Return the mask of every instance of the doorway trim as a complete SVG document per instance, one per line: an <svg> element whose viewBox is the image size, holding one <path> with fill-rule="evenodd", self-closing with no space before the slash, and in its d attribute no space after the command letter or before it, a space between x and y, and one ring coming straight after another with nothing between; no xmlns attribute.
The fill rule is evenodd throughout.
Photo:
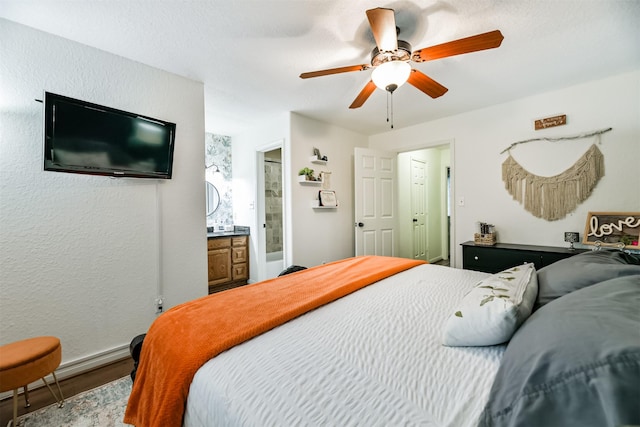
<svg viewBox="0 0 640 427"><path fill-rule="evenodd" d="M456 241L455 212L454 200L456 200L455 195L455 169L454 165L455 161L455 139L451 139L432 141L410 145L390 150L399 153L406 153L414 151L436 148L442 146L449 145L449 151L450 185L450 192L449 209L451 213L451 227L449 231L449 248L451 248L449 254L450 266L455 268L457 252L454 248L454 245Z"/></svg>
<svg viewBox="0 0 640 427"><path fill-rule="evenodd" d="M409 190L412 222L411 233L411 238L413 246L412 254L414 259L421 259L425 261L429 261L429 234L426 229L428 226L428 195L429 191L428 180L428 167L432 165L427 165L426 161L411 154L409 159L410 165L410 178L409 182L410 186ZM422 166L422 176L420 177L422 184L421 191L416 192L416 179L414 165L418 164ZM419 232L416 231L416 226L421 227ZM399 184L402 181L398 180ZM415 210L418 208L419 212ZM417 249L422 252L419 253Z"/></svg>
<svg viewBox="0 0 640 427"><path fill-rule="evenodd" d="M450 236L451 232L451 225L453 213L453 204L452 189L453 189L451 180L452 176L451 171L451 163L449 165L443 168L442 172L441 203L442 209L441 216L442 220L441 229L442 237ZM451 259L451 241L449 241L447 246L443 248L443 257L446 261ZM444 242L447 239L443 238Z"/></svg>
<svg viewBox="0 0 640 427"><path fill-rule="evenodd" d="M266 265L266 235L264 225L266 223L265 194L265 174L264 165L265 153L277 149L281 149L282 175L282 184L283 224L282 223L283 235L283 265L286 265L289 245L288 238L288 212L286 208L288 205L288 187L285 181L286 158L285 153L285 139L281 139L256 147L256 181L257 187L256 195L257 237L257 247L255 252L257 257L256 266L258 271L257 280L261 281L266 279L267 270Z"/></svg>

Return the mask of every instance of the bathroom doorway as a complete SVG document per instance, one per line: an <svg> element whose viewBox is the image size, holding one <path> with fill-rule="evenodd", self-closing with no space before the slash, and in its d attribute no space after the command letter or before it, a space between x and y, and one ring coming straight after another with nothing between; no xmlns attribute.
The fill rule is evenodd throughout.
<svg viewBox="0 0 640 427"><path fill-rule="evenodd" d="M277 148L264 152L263 168L264 172L264 220L263 225L265 242L266 278L276 277L284 268L284 260L283 256L284 242L284 211L282 153L282 148Z"/></svg>

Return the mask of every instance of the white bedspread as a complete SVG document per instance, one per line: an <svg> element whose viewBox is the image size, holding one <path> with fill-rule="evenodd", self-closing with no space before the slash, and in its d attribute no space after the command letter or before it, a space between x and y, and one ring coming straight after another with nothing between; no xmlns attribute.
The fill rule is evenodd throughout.
<svg viewBox="0 0 640 427"><path fill-rule="evenodd" d="M441 345L442 330L446 320L465 293L488 274L433 265L423 265L388 278L311 312L221 354L207 363L197 372L191 385L184 422L186 427L239 426L474 426L486 401L505 346L466 348L450 348Z"/></svg>

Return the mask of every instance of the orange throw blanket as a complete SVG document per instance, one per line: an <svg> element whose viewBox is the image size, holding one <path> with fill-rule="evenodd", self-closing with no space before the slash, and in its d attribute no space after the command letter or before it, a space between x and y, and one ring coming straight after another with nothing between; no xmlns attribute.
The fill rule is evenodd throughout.
<svg viewBox="0 0 640 427"><path fill-rule="evenodd" d="M346 259L276 278L211 295L174 307L156 319L146 335L135 380L123 422L140 427L164 426L181 426L189 388L196 371L211 358L232 347L314 309L391 275L411 268L425 262L400 258L373 256L365 256Z"/></svg>

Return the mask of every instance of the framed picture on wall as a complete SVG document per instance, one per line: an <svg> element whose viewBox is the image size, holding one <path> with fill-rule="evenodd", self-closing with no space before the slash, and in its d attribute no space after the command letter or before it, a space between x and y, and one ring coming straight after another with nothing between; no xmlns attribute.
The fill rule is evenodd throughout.
<svg viewBox="0 0 640 427"><path fill-rule="evenodd" d="M589 212L583 237L583 244L625 248L630 249L640 249L639 241L640 233L640 212Z"/></svg>
<svg viewBox="0 0 640 427"><path fill-rule="evenodd" d="M323 190L319 191L319 198L318 196L320 206L331 207L336 207L337 205L337 200L336 196L335 191L329 190Z"/></svg>

